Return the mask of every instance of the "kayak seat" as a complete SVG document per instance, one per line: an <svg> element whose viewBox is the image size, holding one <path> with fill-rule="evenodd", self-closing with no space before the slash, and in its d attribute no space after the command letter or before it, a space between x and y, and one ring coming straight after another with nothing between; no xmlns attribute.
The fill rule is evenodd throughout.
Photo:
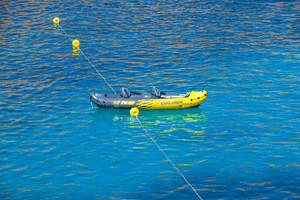
<svg viewBox="0 0 300 200"><path fill-rule="evenodd" d="M125 98L129 98L131 96L131 92L126 88L121 88L120 95L121 97Z"/></svg>
<svg viewBox="0 0 300 200"><path fill-rule="evenodd" d="M152 93L151 94L156 97L160 97L159 98L161 97L161 93L159 89L155 87L152 87Z"/></svg>

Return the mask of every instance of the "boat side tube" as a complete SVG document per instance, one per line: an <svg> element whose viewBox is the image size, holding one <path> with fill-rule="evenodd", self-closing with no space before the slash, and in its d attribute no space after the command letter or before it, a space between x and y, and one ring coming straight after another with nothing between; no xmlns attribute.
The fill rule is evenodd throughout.
<svg viewBox="0 0 300 200"><path fill-rule="evenodd" d="M118 95L101 94L93 93L90 94L90 100L94 103L99 107L104 108L124 108L129 109L133 107L137 107L140 109L181 109L185 108L196 107L200 105L206 99L207 93L206 91L192 91L192 92L185 94L169 95L165 94L160 97L157 97L150 94L133 94L127 98L121 97Z"/></svg>

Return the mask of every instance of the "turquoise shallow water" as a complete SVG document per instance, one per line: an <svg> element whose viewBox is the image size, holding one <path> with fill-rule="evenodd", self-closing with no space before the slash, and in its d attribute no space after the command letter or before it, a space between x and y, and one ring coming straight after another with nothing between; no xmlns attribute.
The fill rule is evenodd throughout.
<svg viewBox="0 0 300 200"><path fill-rule="evenodd" d="M0 199L198 199L195 195L144 133L135 119L130 117L127 110L91 109L88 96L90 92L109 92L110 90L98 76L83 56L73 52L70 39L52 24L52 17L59 16L62 20L61 25L70 38L80 40L82 50L117 91L124 86L137 91L149 91L153 85L166 92L184 92L204 89L208 91L208 99L198 108L182 110L141 111L139 118L151 135L164 150L204 199L300 199L300 123L299 119L300 79L300 1L265 1L261 0L239 1L166 1L91 1L1 1L0 6L1 10L0 31L0 60Z"/></svg>

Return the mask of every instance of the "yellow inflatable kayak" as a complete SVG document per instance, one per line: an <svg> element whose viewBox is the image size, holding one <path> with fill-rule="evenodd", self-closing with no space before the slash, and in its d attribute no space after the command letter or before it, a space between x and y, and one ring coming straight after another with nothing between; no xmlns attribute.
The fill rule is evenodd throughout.
<svg viewBox="0 0 300 200"><path fill-rule="evenodd" d="M200 106L202 102L206 99L207 93L205 90L201 91L192 91L185 94L168 94L160 92L157 88L153 87L151 94L143 94L134 92L130 92L127 88L122 88L120 95L110 94L104 94L90 93L90 100L99 107L104 108L125 108L129 109L135 107L142 109L181 109L195 107Z"/></svg>

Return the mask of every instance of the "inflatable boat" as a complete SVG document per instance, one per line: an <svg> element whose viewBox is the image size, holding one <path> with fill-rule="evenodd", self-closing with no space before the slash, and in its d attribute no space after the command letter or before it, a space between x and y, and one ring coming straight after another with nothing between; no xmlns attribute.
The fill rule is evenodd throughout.
<svg viewBox="0 0 300 200"><path fill-rule="evenodd" d="M104 94L90 93L90 100L99 107L104 108L122 108L129 109L135 107L142 109L181 109L195 107L200 106L202 102L206 99L207 93L205 90L201 91L192 91L185 94L167 94L159 91L157 88L153 87L151 94L144 94L130 91L126 88L121 89L120 95L114 94Z"/></svg>

